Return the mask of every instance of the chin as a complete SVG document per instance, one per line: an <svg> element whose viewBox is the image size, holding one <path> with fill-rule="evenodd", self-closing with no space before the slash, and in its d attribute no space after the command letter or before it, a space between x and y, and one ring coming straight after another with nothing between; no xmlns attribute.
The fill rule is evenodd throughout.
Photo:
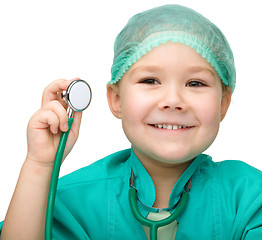
<svg viewBox="0 0 262 240"><path fill-rule="evenodd" d="M155 160L163 163L172 165L175 164L179 164L187 162L193 160L196 156L200 154L201 153L189 152L191 153L181 150L175 150L167 151L163 150L160 154L156 154L154 158L155 158Z"/></svg>

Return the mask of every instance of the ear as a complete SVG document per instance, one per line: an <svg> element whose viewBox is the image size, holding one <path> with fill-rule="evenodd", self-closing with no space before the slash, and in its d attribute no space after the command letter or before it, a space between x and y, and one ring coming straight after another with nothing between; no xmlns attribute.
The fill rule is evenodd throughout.
<svg viewBox="0 0 262 240"><path fill-rule="evenodd" d="M119 86L115 84L111 85L112 84L107 84L107 98L109 106L110 109L114 116L120 119L122 118L121 105L119 90Z"/></svg>
<svg viewBox="0 0 262 240"><path fill-rule="evenodd" d="M226 115L228 109L231 102L232 91L231 87L227 86L226 86L225 90L223 92L221 103L221 120L219 121L222 121Z"/></svg>

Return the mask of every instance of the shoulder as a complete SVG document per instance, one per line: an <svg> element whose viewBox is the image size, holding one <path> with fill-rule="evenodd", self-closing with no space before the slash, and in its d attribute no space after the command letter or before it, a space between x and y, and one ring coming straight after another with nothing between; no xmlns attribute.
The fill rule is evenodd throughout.
<svg viewBox="0 0 262 240"><path fill-rule="evenodd" d="M226 160L219 162L214 162L210 156L203 154L200 165L200 176L202 180L211 184L213 188L220 192L222 198L229 199L227 198L242 200L244 202L249 199L251 202L258 198L258 196L262 197L262 172L255 168L242 161L236 160Z"/></svg>
<svg viewBox="0 0 262 240"><path fill-rule="evenodd" d="M238 160L226 160L219 162L217 162L213 161L212 157L208 155L204 154L202 154L202 160L200 166L200 170L204 172L208 172L211 175L222 180L229 181L238 181L241 179L243 179L251 181L261 182L262 185L262 171L259 170L242 161Z"/></svg>
<svg viewBox="0 0 262 240"><path fill-rule="evenodd" d="M249 183L253 182L259 184L262 188L262 172L254 167L253 167L242 161L236 160L226 160L224 161L215 163L217 170L218 175L221 179L225 179L225 180L234 182L238 181L243 181Z"/></svg>
<svg viewBox="0 0 262 240"><path fill-rule="evenodd" d="M70 233L79 239L86 239L87 233L91 234L94 232L98 233L98 227L105 230L107 227L107 218L103 215L112 211L109 208L110 204L115 201L114 196L121 191L123 192L123 181L127 181L124 177L127 173L129 162L128 160L131 153L130 149L120 151L103 158L88 166L73 172L59 179L56 195L54 214L54 229L61 234ZM60 237L59 239L64 239L64 237ZM128 186L126 183L124 186Z"/></svg>
<svg viewBox="0 0 262 240"><path fill-rule="evenodd" d="M259 200L260 206L262 202L262 172L259 170L251 166L244 162L236 160L228 160L218 163L216 163L218 170L216 175L218 184L223 190L227 192L232 192L229 194L238 199L239 203L241 202L246 205L249 201L249 205L255 202L253 201Z"/></svg>
<svg viewBox="0 0 262 240"><path fill-rule="evenodd" d="M218 193L220 201L230 206L234 209L238 208L239 212L242 208L242 213L245 214L250 213L249 208L256 209L260 208L262 203L262 172L255 168L242 161L236 160L227 160L219 162L214 162L210 156L205 155L204 159L201 163L200 171L205 175L205 180L209 179L214 191Z"/></svg>
<svg viewBox="0 0 262 240"><path fill-rule="evenodd" d="M58 187L60 188L68 185L72 185L90 182L98 181L102 181L107 179L118 178L124 175L126 167L126 163L130 155L130 149L126 149L112 154L101 159L88 166L77 170L59 179Z"/></svg>

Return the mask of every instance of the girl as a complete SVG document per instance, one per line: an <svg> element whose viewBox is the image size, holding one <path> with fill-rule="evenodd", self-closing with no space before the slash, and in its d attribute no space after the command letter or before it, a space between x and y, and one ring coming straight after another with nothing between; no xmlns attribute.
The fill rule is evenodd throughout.
<svg viewBox="0 0 262 240"><path fill-rule="evenodd" d="M235 71L233 55L227 40L217 27L201 15L190 9L176 5L166 5L135 15L118 35L115 42L115 54L112 70L112 78L106 87L109 106L114 116L122 120L123 129L132 147L126 150L115 153L87 167L61 178L58 186L54 216L53 239L149 239L149 229L136 220L131 210L128 199L129 187L135 188L137 192L136 202L140 213L147 219L159 220L168 217L178 208L184 191L189 192L189 200L182 212L172 223L158 230L158 239L262 239L262 183L261 172L240 161L213 162L211 157L202 153L210 146L217 136L220 123L226 115L235 86ZM44 239L44 224L47 198L53 161L58 143L60 131L67 131L67 117L64 104L57 93L66 89L69 84L66 80L60 79L50 84L43 93L42 107L31 119L28 126L28 153L3 225L1 239ZM70 152L77 138L82 114L78 113L75 118L66 149L66 155Z"/></svg>

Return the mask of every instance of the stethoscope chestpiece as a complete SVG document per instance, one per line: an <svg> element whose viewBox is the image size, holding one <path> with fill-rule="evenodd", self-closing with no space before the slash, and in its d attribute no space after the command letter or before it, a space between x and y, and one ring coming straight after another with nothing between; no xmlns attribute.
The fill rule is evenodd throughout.
<svg viewBox="0 0 262 240"><path fill-rule="evenodd" d="M69 106L68 111L69 117L71 117L74 111L79 112L85 110L89 105L91 101L92 95L91 89L88 83L83 80L75 80L71 82L66 91L63 91L62 96L62 97L68 105Z"/></svg>

